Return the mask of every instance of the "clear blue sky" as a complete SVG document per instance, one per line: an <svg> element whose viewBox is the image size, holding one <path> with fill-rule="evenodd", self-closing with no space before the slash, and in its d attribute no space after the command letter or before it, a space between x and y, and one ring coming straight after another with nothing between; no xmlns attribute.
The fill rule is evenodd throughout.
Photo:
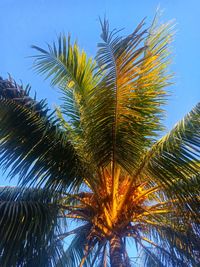
<svg viewBox="0 0 200 267"><path fill-rule="evenodd" d="M6 78L8 72L18 81L22 80L24 84L30 83L33 89L37 92L38 98L48 98L50 107L56 104L58 95L55 90L50 87L48 82L44 82L42 77L40 77L31 70L32 63L32 59L26 58L34 53L30 47L33 44L44 47L46 42L52 42L60 32L71 33L73 38L78 40L80 46L91 56L95 56L96 49L96 45L99 39L100 28L99 24L98 17L106 15L109 20L112 27L125 28L125 33L130 33L134 28L143 18L147 16L147 22L153 18L158 4L164 11L162 21L175 19L177 31L173 45L173 63L171 67L172 71L176 73L175 83L170 89L172 93L167 109L166 126L168 130L189 111L196 103L200 101L200 29L199 25L200 13L200 0L161 0L163 1L154 0L78 0L0 0L0 32L1 36L0 47L0 76ZM2 175L0 179L0 184L7 184Z"/></svg>

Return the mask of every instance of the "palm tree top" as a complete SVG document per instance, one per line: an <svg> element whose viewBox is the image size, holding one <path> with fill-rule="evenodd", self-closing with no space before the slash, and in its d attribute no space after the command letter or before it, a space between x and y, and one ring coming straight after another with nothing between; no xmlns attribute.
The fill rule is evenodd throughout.
<svg viewBox="0 0 200 267"><path fill-rule="evenodd" d="M72 44L70 37L61 34L56 43L46 49L34 46L38 54L34 56L34 68L51 80L51 84L59 87L62 94L62 105L50 114L45 101L38 101L30 96L30 87L24 88L11 79L7 80L0 79L0 133L1 143L0 166L5 169L10 168L9 177L19 176L19 182L22 187L14 190L8 188L0 190L1 211L3 224L9 221L9 231L0 233L3 240L0 244L2 266L26 266L34 264L34 257L46 256L49 260L41 261L40 266L109 266L114 267L131 266L131 260L127 253L126 248L128 239L134 240L138 251L142 251L143 266L192 266L198 264L199 246L199 182L200 108L199 104L164 137L159 138L163 125L164 105L168 97L167 86L171 84L171 74L168 68L170 60L170 45L173 34L173 25L169 23L159 25L156 16L150 27L146 29L143 20L130 35L120 37L117 30L110 31L108 20L101 21L101 39L95 59L88 58L85 52L80 50L77 43ZM62 241L70 235L75 236L66 251L59 249ZM74 220L80 224L68 231L63 226L64 221ZM20 240L13 249L17 252L15 259L11 256L8 245L16 239ZM38 228L41 222L48 227L39 229L43 234L38 237ZM31 233L36 236L33 243ZM38 227L32 228L31 222ZM27 252L27 258L23 250Z"/></svg>

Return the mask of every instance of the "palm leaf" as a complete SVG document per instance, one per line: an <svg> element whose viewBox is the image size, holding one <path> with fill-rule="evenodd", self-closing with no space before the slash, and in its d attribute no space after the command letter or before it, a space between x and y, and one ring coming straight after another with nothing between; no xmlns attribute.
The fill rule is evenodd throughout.
<svg viewBox="0 0 200 267"><path fill-rule="evenodd" d="M56 187L60 189L80 180L77 180L79 176L77 165L81 166L76 153L65 132L59 129L59 127L52 115L46 115L46 105L43 109L41 103L39 107L39 112L30 106L20 102L12 96L11 98L1 94L0 103L0 118L1 122L0 129L0 151L0 165L5 171L10 170L8 175L12 178L19 174L19 179L22 185L27 185L36 184L40 186L44 184L48 187ZM12 84L12 90L17 90L15 84Z"/></svg>
<svg viewBox="0 0 200 267"><path fill-rule="evenodd" d="M56 236L59 232L59 223L57 218L59 210L52 192L44 191L33 189L28 189L4 187L0 189L0 212L1 216L0 223L0 265L3 267L30 266L38 266L45 267L54 266L52 262L56 261L60 257L61 251L58 250L57 246L59 246Z"/></svg>
<svg viewBox="0 0 200 267"><path fill-rule="evenodd" d="M85 248L88 243L88 237L91 229L91 225L88 223L74 230L73 231L73 232L75 235L72 239L69 246L68 247L65 251L61 259L57 262L56 267L75 267L80 266L80 264L83 258L84 258ZM90 256L89 256L84 263L83 267L91 266L90 263Z"/></svg>
<svg viewBox="0 0 200 267"><path fill-rule="evenodd" d="M32 47L41 53L33 57L37 58L36 59L34 65L34 69L36 69L39 73L46 74L46 78L53 76L51 81L52 85L58 85L62 88L73 88L80 93L88 90L94 83L93 74L94 64L91 59L87 59L87 57L84 51L80 52L77 43L71 46L70 36L68 36L68 40L66 40L66 36L64 34L58 38L57 45L54 42L52 46L48 45L48 50L45 50L37 46L33 45Z"/></svg>
<svg viewBox="0 0 200 267"><path fill-rule="evenodd" d="M107 251L107 246L106 243L103 247L102 253L101 254L99 253L100 254L99 257L99 261L97 266L100 267L107 267L109 266L108 262Z"/></svg>
<svg viewBox="0 0 200 267"><path fill-rule="evenodd" d="M57 108L57 113L59 121L64 130L69 133L70 139L77 152L82 159L87 158L87 165L91 164L90 155L86 153L83 146L84 142L83 137L85 134L82 123L83 117L86 109L82 107L87 107L87 100L88 94L96 85L99 79L98 75L96 75L94 70L95 64L89 57L89 60L83 50L81 53L76 42L73 46L70 40L70 36L66 39L65 35L59 37L57 43L53 43L53 46L48 45L48 51L35 46L32 47L40 53L35 56L34 69L40 73L46 75L46 78L52 78L51 81L52 85L57 85L61 89L62 95L61 99L63 103L60 107Z"/></svg>
<svg viewBox="0 0 200 267"><path fill-rule="evenodd" d="M29 96L31 88L30 85L27 85L24 90L23 85L19 86L13 79L9 74L9 79L3 80L0 76L0 97L3 99L8 99L13 100L17 103L26 107L31 110L32 110L39 115L44 117L47 115L48 109L45 100L41 100L40 102L36 101L36 95L33 99Z"/></svg>
<svg viewBox="0 0 200 267"><path fill-rule="evenodd" d="M199 191L199 175L200 169L199 160L200 152L199 148L200 144L200 104L198 104L193 110L186 115L184 119L179 122L170 132L154 144L145 157L137 173L138 177L144 175L144 177L148 176L152 181L155 181L162 185L171 196L173 199L175 194L176 195L183 198L183 204L185 203L186 197L190 197L190 202L192 198L197 203L197 199Z"/></svg>
<svg viewBox="0 0 200 267"><path fill-rule="evenodd" d="M158 256L157 258L157 254L154 254L150 249L146 248L143 251L143 256L142 254L143 259L143 263L145 267L165 267L165 266L160 260Z"/></svg>
<svg viewBox="0 0 200 267"><path fill-rule="evenodd" d="M104 166L108 164L112 161L114 170L114 165L119 164L130 173L138 166L138 162L147 147L151 144L152 138L156 136L156 132L161 128L160 119L162 112L160 106L164 101L164 97L166 93L162 88L168 84L168 75L164 71L168 55L167 49L167 45L169 41L168 33L170 29L169 25L162 26L162 29L158 28L151 33L143 29L143 22L138 26L134 32L125 38L116 37L117 31L109 32L109 23L105 20L102 24L102 36L103 42L99 44L99 48L96 59L101 73L104 74L97 86L91 92L87 104L87 109L84 114L83 121L83 126L85 130L85 134L86 150L89 154L93 154L93 161L100 165Z"/></svg>
<svg viewBox="0 0 200 267"><path fill-rule="evenodd" d="M151 247L150 254L147 250L148 261L152 260L152 263L156 259L162 262L163 266L195 266L199 263L198 258L198 254L200 250L199 243L198 241L200 236L199 229L199 221L197 221L191 217L187 217L187 210L180 210L176 207L172 207L171 211L167 213L155 213L143 216L144 224L145 231L142 230L140 234L135 235L135 237L138 241L144 250L149 246ZM185 215L182 214L186 213ZM142 229L142 223L141 226Z"/></svg>
<svg viewBox="0 0 200 267"><path fill-rule="evenodd" d="M51 82L52 85L57 85L62 89L64 103L61 107L64 114L67 115L67 119L71 118L71 122L78 126L80 118L80 105L84 100L87 95L88 91L95 86L97 79L94 75L94 70L95 64L90 57L89 60L84 51L80 52L77 43L72 46L69 35L67 40L65 35L58 37L57 45L55 42L52 46L48 45L48 50L42 49L36 46L31 46L41 54L35 55L34 69L40 73L46 75L46 78L52 77Z"/></svg>

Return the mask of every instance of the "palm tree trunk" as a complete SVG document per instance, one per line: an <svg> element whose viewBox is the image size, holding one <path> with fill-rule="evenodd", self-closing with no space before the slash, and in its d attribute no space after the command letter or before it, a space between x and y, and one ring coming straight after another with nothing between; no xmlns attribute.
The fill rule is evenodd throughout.
<svg viewBox="0 0 200 267"><path fill-rule="evenodd" d="M111 267L125 267L123 259L123 246L121 238L119 236L115 235L110 240L110 261Z"/></svg>

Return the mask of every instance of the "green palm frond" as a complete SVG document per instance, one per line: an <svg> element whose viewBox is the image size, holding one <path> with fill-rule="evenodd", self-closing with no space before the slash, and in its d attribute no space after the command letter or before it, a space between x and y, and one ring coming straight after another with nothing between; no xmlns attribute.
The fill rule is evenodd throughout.
<svg viewBox="0 0 200 267"><path fill-rule="evenodd" d="M199 162L200 152L199 145L200 147L200 103L193 110L186 115L184 119L179 122L170 132L155 143L147 154L142 163L139 172L141 176L144 175L163 185L164 188L168 188L168 192L171 192L172 198L175 195L189 196L192 198L198 196L200 166Z"/></svg>
<svg viewBox="0 0 200 267"><path fill-rule="evenodd" d="M70 36L68 36L68 40L66 40L66 36L63 35L58 38L58 42L53 44L53 46L48 45L48 50L45 50L37 46L31 46L36 50L41 53L33 57L37 58L36 59L34 64L34 68L41 74L46 74L46 78L52 77L51 81L52 85L57 85L63 88L74 88L78 92L82 94L85 91L89 90L94 83L93 70L95 66L91 59L87 59L87 55L83 50L81 53L77 44L72 45L70 40Z"/></svg>
<svg viewBox="0 0 200 267"><path fill-rule="evenodd" d="M0 264L2 267L31 266L29 267L38 266L48 267L53 266L53 262L58 260L62 250L58 251L59 243L56 236L60 231L58 218L59 211L56 199L57 197L45 190L28 189L4 187L0 189Z"/></svg>
<svg viewBox="0 0 200 267"><path fill-rule="evenodd" d="M65 35L58 37L58 42L53 44L52 46L48 45L48 51L40 48L36 46L31 46L41 54L35 56L34 68L40 73L46 75L46 78L52 77L51 81L52 85L58 85L62 91L63 96L62 99L64 103L61 107L63 112L67 117L67 119L71 119L72 124L77 128L80 121L80 105L84 102L88 92L95 86L98 79L94 74L94 70L95 64L90 57L88 60L85 51L80 51L76 42L73 46L70 40L70 35L67 40Z"/></svg>
<svg viewBox="0 0 200 267"><path fill-rule="evenodd" d="M46 105L43 113L43 111L40 104L40 114L35 110L25 104L20 102L13 97L7 97L7 95L3 95L0 99L0 118L1 122L0 129L0 147L1 151L0 156L0 165L5 171L10 170L8 175L12 178L19 174L19 179L22 185L27 185L36 184L40 186L45 184L48 187L55 187L60 189L78 181L78 177L80 177L79 169L81 166L73 147L68 139L67 134L60 129L53 116L46 115ZM11 90L18 90L13 83Z"/></svg>
<svg viewBox="0 0 200 267"><path fill-rule="evenodd" d="M74 90L69 88L63 92L63 96L61 99L63 103L60 108L57 108L57 115L61 123L61 124L64 128L65 129L72 134L73 134L73 130L76 134L77 131L77 134L82 132L82 130L80 126L80 115L79 106L77 102L77 100L75 96Z"/></svg>
<svg viewBox="0 0 200 267"><path fill-rule="evenodd" d="M127 37L123 38L117 36L117 31L110 31L108 22L105 20L102 24L102 36L103 42L99 44L99 48L96 59L100 72L104 74L97 86L91 92L87 104L87 110L89 111L84 113L83 124L84 126L88 153L93 154L94 160L99 165L106 165L111 161L119 164L130 173L138 166L138 161L144 152L145 148L149 147L157 131L161 129L160 119L162 115L161 105L165 100L166 93L163 88L167 85L169 76L164 70L167 66L169 37L170 27L168 24L149 32L143 29L143 22L139 24L135 31Z"/></svg>

